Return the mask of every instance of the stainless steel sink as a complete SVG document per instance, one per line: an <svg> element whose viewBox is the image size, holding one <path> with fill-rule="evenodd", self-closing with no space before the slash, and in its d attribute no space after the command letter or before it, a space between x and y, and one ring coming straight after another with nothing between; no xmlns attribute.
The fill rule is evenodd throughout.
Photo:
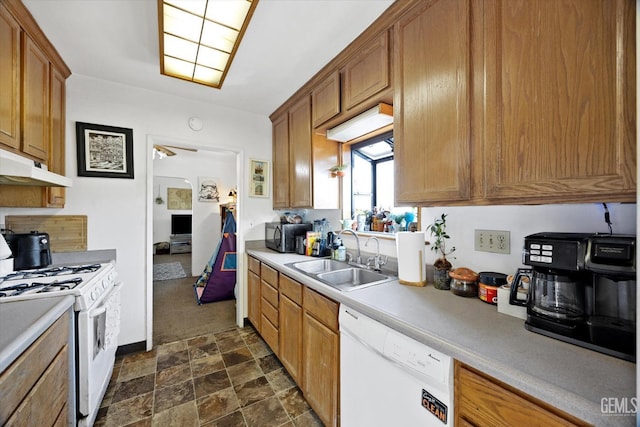
<svg viewBox="0 0 640 427"><path fill-rule="evenodd" d="M323 259L314 260L292 263L291 266L303 272L310 274L317 274L337 270L345 269L351 267L345 262L339 261L331 259Z"/></svg>
<svg viewBox="0 0 640 427"><path fill-rule="evenodd" d="M355 267L344 262L328 259L317 259L313 260L284 264L291 267L313 278L342 291L349 291L379 284L387 282L395 279L395 277L387 275L367 269L368 268Z"/></svg>

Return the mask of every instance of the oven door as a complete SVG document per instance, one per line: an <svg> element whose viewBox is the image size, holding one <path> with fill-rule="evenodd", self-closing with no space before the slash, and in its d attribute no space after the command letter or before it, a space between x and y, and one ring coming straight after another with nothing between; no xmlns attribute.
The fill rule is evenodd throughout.
<svg viewBox="0 0 640 427"><path fill-rule="evenodd" d="M78 397L79 419L78 425L92 425L110 380L115 360L118 336L120 329L120 291L122 283L118 281L112 289L88 309L78 313L78 335L77 339L78 363Z"/></svg>

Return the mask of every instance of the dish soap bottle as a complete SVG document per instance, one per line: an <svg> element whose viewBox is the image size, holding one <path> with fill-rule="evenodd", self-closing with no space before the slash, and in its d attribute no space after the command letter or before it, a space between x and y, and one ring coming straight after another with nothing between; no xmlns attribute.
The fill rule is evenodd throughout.
<svg viewBox="0 0 640 427"><path fill-rule="evenodd" d="M340 245L337 250L337 260L340 261L346 261L346 248L342 242L340 242Z"/></svg>

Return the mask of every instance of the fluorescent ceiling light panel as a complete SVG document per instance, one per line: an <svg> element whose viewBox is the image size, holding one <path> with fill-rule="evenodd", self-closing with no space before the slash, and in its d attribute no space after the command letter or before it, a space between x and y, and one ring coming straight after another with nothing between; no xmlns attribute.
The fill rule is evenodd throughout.
<svg viewBox="0 0 640 427"><path fill-rule="evenodd" d="M393 106L381 103L374 107L327 131L327 139L334 140L342 142L346 142L367 134L393 123Z"/></svg>
<svg viewBox="0 0 640 427"><path fill-rule="evenodd" d="M259 0L158 0L160 38L160 62L161 74L218 88L222 85L246 29Z"/></svg>

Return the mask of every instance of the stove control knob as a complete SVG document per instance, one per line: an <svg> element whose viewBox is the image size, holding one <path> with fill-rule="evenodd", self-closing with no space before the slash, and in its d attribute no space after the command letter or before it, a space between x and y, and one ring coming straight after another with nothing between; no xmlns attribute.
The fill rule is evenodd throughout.
<svg viewBox="0 0 640 427"><path fill-rule="evenodd" d="M98 291L97 293L94 289L94 291L92 291L90 297L92 302L96 300L98 295Z"/></svg>

